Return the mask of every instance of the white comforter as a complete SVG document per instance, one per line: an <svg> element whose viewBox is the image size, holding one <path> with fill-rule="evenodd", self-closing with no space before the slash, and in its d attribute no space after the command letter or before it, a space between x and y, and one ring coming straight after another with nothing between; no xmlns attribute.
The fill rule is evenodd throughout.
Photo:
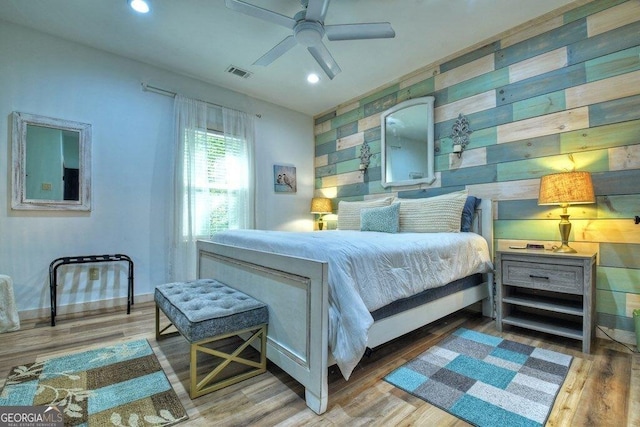
<svg viewBox="0 0 640 427"><path fill-rule="evenodd" d="M472 274L489 272L492 268L487 242L480 236L474 233L387 233L352 231L289 232L254 230L233 230L215 234L211 240L219 243L328 262L329 282L329 340L330 348L343 375L347 380L366 350L368 329L374 323L370 312L399 299L411 296L426 289L441 286L455 280Z"/></svg>

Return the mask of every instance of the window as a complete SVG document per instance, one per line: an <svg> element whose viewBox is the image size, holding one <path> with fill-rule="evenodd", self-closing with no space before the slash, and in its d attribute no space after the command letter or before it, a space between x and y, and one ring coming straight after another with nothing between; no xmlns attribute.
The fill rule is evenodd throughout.
<svg viewBox="0 0 640 427"><path fill-rule="evenodd" d="M193 186L194 220L193 229L198 238L207 238L216 232L227 229L240 228L240 219L238 214L243 208L248 179L246 156L246 142L238 138L226 137L221 133L213 130L201 131L195 131L194 170L185 169L185 183L191 182ZM184 227L185 237L189 232L189 225L186 221ZM185 190L185 198L191 197L189 192ZM185 200L185 210L190 203ZM185 150L185 156L189 156L188 150ZM189 173L193 179L189 181Z"/></svg>

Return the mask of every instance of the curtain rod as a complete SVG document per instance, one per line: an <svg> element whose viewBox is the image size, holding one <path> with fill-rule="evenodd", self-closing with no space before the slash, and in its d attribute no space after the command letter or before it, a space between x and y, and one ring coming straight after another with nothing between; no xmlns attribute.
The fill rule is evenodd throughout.
<svg viewBox="0 0 640 427"><path fill-rule="evenodd" d="M150 85L145 82L141 82L142 90L155 93L162 95L176 98L177 93L172 91ZM234 109L229 108L221 105L198 99L196 100L203 102L212 106L223 108L227 108L231 110L242 112L242 111ZM255 114L256 118L261 118L261 114Z"/></svg>

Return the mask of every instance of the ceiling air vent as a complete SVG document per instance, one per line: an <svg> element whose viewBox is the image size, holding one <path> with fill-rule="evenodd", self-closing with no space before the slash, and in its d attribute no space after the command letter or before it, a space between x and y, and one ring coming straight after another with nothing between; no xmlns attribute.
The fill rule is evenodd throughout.
<svg viewBox="0 0 640 427"><path fill-rule="evenodd" d="M227 72L239 77L243 78L247 78L251 76L250 72L237 67L236 67L232 65L226 69Z"/></svg>

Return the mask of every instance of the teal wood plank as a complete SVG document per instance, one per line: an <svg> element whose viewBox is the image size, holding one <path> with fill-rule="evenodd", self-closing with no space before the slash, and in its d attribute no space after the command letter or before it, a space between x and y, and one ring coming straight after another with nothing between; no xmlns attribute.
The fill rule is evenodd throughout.
<svg viewBox="0 0 640 427"><path fill-rule="evenodd" d="M448 170L449 168L449 154L445 154L443 155L436 155L434 159L434 168L436 172L441 171Z"/></svg>
<svg viewBox="0 0 640 427"><path fill-rule="evenodd" d="M440 66L440 72L442 73L456 68L493 53L500 49L500 41L495 41L495 42L488 44L470 52L443 63Z"/></svg>
<svg viewBox="0 0 640 427"><path fill-rule="evenodd" d="M320 145L333 141L334 141L334 143L337 138L337 129L333 129L326 132L316 135L315 140L315 145Z"/></svg>
<svg viewBox="0 0 640 427"><path fill-rule="evenodd" d="M601 266L640 269L640 256L637 255L640 253L640 244L614 243L600 243L599 248L599 266ZM636 293L640 293L640 291L636 291ZM637 283L640 287L640 282Z"/></svg>
<svg viewBox="0 0 640 427"><path fill-rule="evenodd" d="M483 129L494 128L499 125L512 122L513 121L512 106L510 105L504 105L498 107L467 115L467 119L470 127L474 132L471 136L473 138L475 133L480 131ZM435 124L434 131L434 135L436 139L441 139L447 137L452 134L452 126L456 119L454 118L449 120L441 122Z"/></svg>
<svg viewBox="0 0 640 427"><path fill-rule="evenodd" d="M318 177L316 177L314 181L314 187L315 189L319 189L323 188L322 183L322 179Z"/></svg>
<svg viewBox="0 0 640 427"><path fill-rule="evenodd" d="M336 174L336 169L337 169L335 164L332 164L324 166L315 168L315 176L318 177L324 177L334 175Z"/></svg>
<svg viewBox="0 0 640 427"><path fill-rule="evenodd" d="M636 144L639 140L638 135L640 135L640 120L635 120L607 125L593 127L560 134L560 148L562 153L570 153L598 149L616 147Z"/></svg>
<svg viewBox="0 0 640 427"><path fill-rule="evenodd" d="M374 157L380 157L378 156L381 152L381 140L377 140L367 143L369 144L370 152ZM358 157L360 153L360 152L358 148Z"/></svg>
<svg viewBox="0 0 640 427"><path fill-rule="evenodd" d="M497 177L499 182L538 178L550 173L558 172L557 165L566 162L566 155L558 155L524 160L501 163L497 165ZM608 150L598 150L574 154L574 158L577 164L581 165L580 170L592 172L597 172L608 171L609 165Z"/></svg>
<svg viewBox="0 0 640 427"><path fill-rule="evenodd" d="M336 111L332 111L330 112L325 114L314 119L314 125L317 125L323 123L332 119L336 116Z"/></svg>
<svg viewBox="0 0 640 427"><path fill-rule="evenodd" d="M582 6L578 7L567 12L563 15L563 19L564 23L572 22L588 16L622 3L626 2L628 0L601 0L599 1L594 1Z"/></svg>
<svg viewBox="0 0 640 427"><path fill-rule="evenodd" d="M636 46L625 50L600 57L586 62L586 76L587 82L591 82L616 76L639 70L640 68L640 47Z"/></svg>
<svg viewBox="0 0 640 427"><path fill-rule="evenodd" d="M379 164L377 165L370 165L364 175L364 179L366 183L373 182L380 182L381 180L381 169Z"/></svg>
<svg viewBox="0 0 640 427"><path fill-rule="evenodd" d="M346 161L352 159L356 157L356 147L349 147L349 148L341 150L328 154L328 164L334 164L339 162Z"/></svg>
<svg viewBox="0 0 640 427"><path fill-rule="evenodd" d="M359 170L360 161L359 157L351 160L340 162L335 165L336 167L336 171L334 171L338 174L356 171Z"/></svg>
<svg viewBox="0 0 640 427"><path fill-rule="evenodd" d="M559 239L558 225L558 220L494 220L494 239L524 240L531 240L556 241ZM572 230L569 241L573 241L573 234L574 230Z"/></svg>
<svg viewBox="0 0 640 427"><path fill-rule="evenodd" d="M605 313L624 317L626 313L626 293L596 289L596 311L599 313Z"/></svg>
<svg viewBox="0 0 640 427"><path fill-rule="evenodd" d="M605 313L596 313L596 324L603 327L620 330L627 331L635 331L634 321L631 317L617 316Z"/></svg>
<svg viewBox="0 0 640 427"><path fill-rule="evenodd" d="M632 170L627 170L593 173L592 176L592 180L596 196L605 195L611 196L613 195L640 194L640 169L630 169Z"/></svg>
<svg viewBox="0 0 640 427"><path fill-rule="evenodd" d="M434 78L430 76L430 78L414 84L405 88L401 89L397 92L397 102L399 103L411 99L413 99L432 94L434 91Z"/></svg>
<svg viewBox="0 0 640 427"><path fill-rule="evenodd" d="M596 58L615 52L630 48L640 44L638 36L640 33L640 21L638 21L583 40L581 40L568 46L567 53L569 65L581 63Z"/></svg>
<svg viewBox="0 0 640 427"><path fill-rule="evenodd" d="M387 97L396 93L399 91L399 84L394 84L390 86L385 88L384 88L379 91L365 97L359 100L360 107L366 107L367 104L370 104L383 98ZM367 116L369 115L364 115Z"/></svg>
<svg viewBox="0 0 640 427"><path fill-rule="evenodd" d="M549 93L518 101L513 103L513 120L516 121L548 114L565 110L566 106L564 90L560 90L560 91Z"/></svg>
<svg viewBox="0 0 640 427"><path fill-rule="evenodd" d="M623 195L615 195L601 196L597 197L598 210L597 214L599 219L612 219L627 218L631 219L640 213L640 194L627 194ZM640 252L636 252L636 254L640 254ZM637 257L640 261L640 256Z"/></svg>
<svg viewBox="0 0 640 427"><path fill-rule="evenodd" d="M561 153L561 139L560 134L556 134L533 138L502 144L498 144L487 147L487 163L500 163L504 162L557 155Z"/></svg>
<svg viewBox="0 0 640 427"><path fill-rule="evenodd" d="M388 188L384 188L381 184L381 180L370 180L372 181L368 181L368 194L378 194L389 193L393 191L394 190L390 187Z"/></svg>
<svg viewBox="0 0 640 427"><path fill-rule="evenodd" d="M365 131L364 132L364 141L370 143L377 140L377 141L381 140L381 128L382 127L378 126L377 127L371 128Z"/></svg>
<svg viewBox="0 0 640 427"><path fill-rule="evenodd" d="M507 85L498 89L497 105L503 105L513 103L517 101L525 100L542 95L548 94L568 88L586 83L586 73L584 63L558 69Z"/></svg>
<svg viewBox="0 0 640 427"><path fill-rule="evenodd" d="M335 140L321 145L317 145L315 148L315 157L318 157L322 155L332 153L336 151L336 142Z"/></svg>
<svg viewBox="0 0 640 427"><path fill-rule="evenodd" d="M337 128L337 135L338 139L341 138L355 134L358 132L358 123L359 122L355 121L343 125Z"/></svg>
<svg viewBox="0 0 640 427"><path fill-rule="evenodd" d="M398 191L398 198L409 199L413 199L431 197L463 190L466 188L464 185L459 185L455 186L439 187L437 188L425 189Z"/></svg>
<svg viewBox="0 0 640 427"><path fill-rule="evenodd" d="M442 171L441 174L441 182L443 187L461 185L477 184L484 183L495 182L497 176L496 165L485 165L481 166L471 167Z"/></svg>
<svg viewBox="0 0 640 427"><path fill-rule="evenodd" d="M348 111L344 113L337 116L331 120L331 126L333 129L337 129L349 124L353 123L358 121L364 117L364 111L362 107L360 107Z"/></svg>
<svg viewBox="0 0 640 427"><path fill-rule="evenodd" d="M598 126L608 124L640 119L640 95L637 95L591 105L589 107L589 118L590 126Z"/></svg>
<svg viewBox="0 0 640 427"><path fill-rule="evenodd" d="M587 38L587 30L586 19L582 18L559 27L497 51L495 57L495 68L497 69L505 67L556 49L576 42Z"/></svg>
<svg viewBox="0 0 640 427"><path fill-rule="evenodd" d="M597 271L597 289L629 293L640 294L640 269L608 267L599 265Z"/></svg>
<svg viewBox="0 0 640 427"><path fill-rule="evenodd" d="M371 99L371 97L366 98L360 102L364 109L364 117L368 117L374 114L379 113L387 109L392 107L397 104L397 99L398 85L395 85L390 88L384 90L381 92L387 94L382 97L368 102L367 99Z"/></svg>
<svg viewBox="0 0 640 427"><path fill-rule="evenodd" d="M464 99L474 95L480 94L496 88L509 84L509 74L508 69L498 69L453 85L435 93L436 99L435 105L436 107Z"/></svg>
<svg viewBox="0 0 640 427"><path fill-rule="evenodd" d="M348 197L353 197L362 199L364 195L368 195L368 184L363 182L362 183L350 184L342 186L337 187L337 197L341 198Z"/></svg>

